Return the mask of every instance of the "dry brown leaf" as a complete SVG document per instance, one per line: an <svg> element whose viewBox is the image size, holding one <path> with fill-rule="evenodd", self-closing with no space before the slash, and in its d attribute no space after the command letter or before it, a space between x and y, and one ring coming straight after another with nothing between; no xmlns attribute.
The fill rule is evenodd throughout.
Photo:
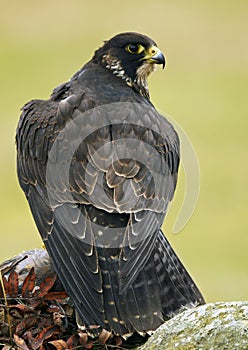
<svg viewBox="0 0 248 350"><path fill-rule="evenodd" d="M52 275L54 276L49 276L43 279L38 289L34 292L34 296L40 298L44 297L53 286L57 277L56 275Z"/></svg>
<svg viewBox="0 0 248 350"><path fill-rule="evenodd" d="M50 292L48 293L44 296L45 301L46 300L51 300L49 301L55 300L59 302L59 301L64 299L68 297L67 293L65 292Z"/></svg>
<svg viewBox="0 0 248 350"><path fill-rule="evenodd" d="M67 345L69 349L70 350L74 349L78 346L79 342L79 336L77 334L73 334L75 335L70 336L68 340L67 341Z"/></svg>
<svg viewBox="0 0 248 350"><path fill-rule="evenodd" d="M19 313L23 315L23 314L27 312L31 313L29 312L34 312L34 309L31 307L24 304L16 304L14 305L9 305L9 309L11 310L12 309L16 309L20 312Z"/></svg>
<svg viewBox="0 0 248 350"><path fill-rule="evenodd" d="M99 343L103 345L105 345L107 341L108 341L112 334L112 333L104 329L103 329L99 335L98 340Z"/></svg>
<svg viewBox="0 0 248 350"><path fill-rule="evenodd" d="M114 336L115 344L117 346L121 346L122 344L122 340L120 336Z"/></svg>
<svg viewBox="0 0 248 350"><path fill-rule="evenodd" d="M26 277L23 283L22 289L22 293L21 293L23 298L27 298L32 296L32 292L35 286L36 275L35 274L34 267L32 267L29 273Z"/></svg>
<svg viewBox="0 0 248 350"><path fill-rule="evenodd" d="M16 298L18 295L18 287L19 283L18 274L14 271L12 271L9 276L8 279L8 293L10 297Z"/></svg>
<svg viewBox="0 0 248 350"><path fill-rule="evenodd" d="M2 349L3 350L7 350L14 349L9 345L4 345Z"/></svg>
<svg viewBox="0 0 248 350"><path fill-rule="evenodd" d="M18 348L24 350L30 350L24 340L18 336L19 335L14 334L14 340Z"/></svg>
<svg viewBox="0 0 248 350"><path fill-rule="evenodd" d="M45 340L49 339L52 335L57 334L58 334L59 330L59 327L55 326L51 326L42 330L35 338L33 337L31 332L26 332L27 337L32 350L36 350L43 344L44 340Z"/></svg>
<svg viewBox="0 0 248 350"><path fill-rule="evenodd" d="M80 338L79 339L79 343L86 349L92 349L93 345L92 339L91 341L88 336L85 332L79 331L78 333Z"/></svg>
<svg viewBox="0 0 248 350"><path fill-rule="evenodd" d="M60 340L49 341L48 344L50 344L54 346L57 350L63 350L68 349L67 343L64 341L60 339Z"/></svg>
<svg viewBox="0 0 248 350"><path fill-rule="evenodd" d="M8 282L5 276L2 276L2 278L5 294L7 295L9 294L8 287ZM2 299L4 296L4 292L2 291L2 287L0 284L0 295Z"/></svg>
<svg viewBox="0 0 248 350"><path fill-rule="evenodd" d="M18 323L15 330L16 334L20 335L25 331L26 331L36 324L37 322L37 316L33 316L31 317L30 317L22 319L22 321Z"/></svg>

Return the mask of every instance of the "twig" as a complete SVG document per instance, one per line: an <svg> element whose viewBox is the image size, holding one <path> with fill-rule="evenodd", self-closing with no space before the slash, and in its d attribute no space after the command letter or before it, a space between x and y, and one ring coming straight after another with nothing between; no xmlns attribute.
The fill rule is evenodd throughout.
<svg viewBox="0 0 248 350"><path fill-rule="evenodd" d="M11 317L9 312L9 308L8 304L7 297L5 290L4 282L3 281L2 273L0 270L0 281L3 293L3 295L5 303L7 319L9 331L9 335L12 340L12 330Z"/></svg>

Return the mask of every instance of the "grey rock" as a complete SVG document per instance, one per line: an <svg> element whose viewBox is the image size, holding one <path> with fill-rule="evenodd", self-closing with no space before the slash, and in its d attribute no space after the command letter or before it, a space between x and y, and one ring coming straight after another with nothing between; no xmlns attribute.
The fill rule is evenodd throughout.
<svg viewBox="0 0 248 350"><path fill-rule="evenodd" d="M248 301L241 301L239 302L223 302L211 303L200 306L193 309L189 309L173 317L158 328L147 342L138 350L199 350L248 350Z"/></svg>

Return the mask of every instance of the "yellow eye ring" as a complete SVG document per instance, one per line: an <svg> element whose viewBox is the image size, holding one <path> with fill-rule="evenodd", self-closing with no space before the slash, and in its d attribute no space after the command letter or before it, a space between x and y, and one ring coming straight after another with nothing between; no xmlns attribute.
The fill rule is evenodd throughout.
<svg viewBox="0 0 248 350"><path fill-rule="evenodd" d="M126 49L127 51L132 54L140 54L143 50L144 52L144 47L140 44L135 44L133 43L128 45L127 44Z"/></svg>

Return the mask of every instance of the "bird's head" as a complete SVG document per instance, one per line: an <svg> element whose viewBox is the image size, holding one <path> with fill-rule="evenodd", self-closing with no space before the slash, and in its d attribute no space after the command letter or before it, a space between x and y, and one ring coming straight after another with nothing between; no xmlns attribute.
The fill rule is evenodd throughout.
<svg viewBox="0 0 248 350"><path fill-rule="evenodd" d="M117 35L105 42L103 46L94 53L93 61L102 65L118 77L125 80L129 85L136 84L143 90L147 91L147 78L151 72L153 72L157 64L165 66L165 58L162 52L158 48L155 42L147 36L136 33L129 32Z"/></svg>

